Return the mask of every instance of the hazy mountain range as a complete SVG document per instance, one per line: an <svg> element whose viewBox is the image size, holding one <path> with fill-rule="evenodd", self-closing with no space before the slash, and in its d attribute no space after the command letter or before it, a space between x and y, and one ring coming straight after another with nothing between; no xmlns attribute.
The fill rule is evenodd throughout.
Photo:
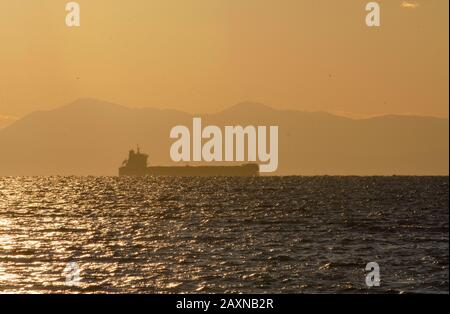
<svg viewBox="0 0 450 314"><path fill-rule="evenodd" d="M384 116L366 119L352 119L321 112L305 112L289 110L277 110L260 104L242 103L216 114L196 115L202 117L203 124L226 125L279 125L279 166L276 175L448 175L449 155L449 119L411 116ZM146 108L137 109L91 99L81 99L54 110L34 112L0 129L0 176L31 175L117 175L117 169L128 154L128 150L138 144L150 155L150 164L170 164L169 150L174 140L168 138L171 127L178 125L185 125L191 128L193 115L177 111Z"/></svg>

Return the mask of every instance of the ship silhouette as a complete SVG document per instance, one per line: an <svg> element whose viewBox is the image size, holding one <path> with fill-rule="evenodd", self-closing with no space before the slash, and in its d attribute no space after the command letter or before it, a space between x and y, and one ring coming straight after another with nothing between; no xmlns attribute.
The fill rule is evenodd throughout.
<svg viewBox="0 0 450 314"><path fill-rule="evenodd" d="M119 169L119 176L168 176L193 177L197 176L202 177L224 176L237 177L246 177L259 176L259 165L255 163L251 163L234 166L175 166L147 166L148 155L140 152L139 145L135 152L134 149L130 149L128 159L124 160L124 161Z"/></svg>

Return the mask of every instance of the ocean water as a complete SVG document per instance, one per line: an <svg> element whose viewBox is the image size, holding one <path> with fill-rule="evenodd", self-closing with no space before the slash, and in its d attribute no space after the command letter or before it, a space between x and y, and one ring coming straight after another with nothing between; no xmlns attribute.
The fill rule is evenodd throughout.
<svg viewBox="0 0 450 314"><path fill-rule="evenodd" d="M449 177L271 177L249 178L128 178L106 177L32 177L26 178L0 178L0 292L11 293L254 293L449 293ZM380 266L381 286L367 288L365 265L374 261Z"/></svg>

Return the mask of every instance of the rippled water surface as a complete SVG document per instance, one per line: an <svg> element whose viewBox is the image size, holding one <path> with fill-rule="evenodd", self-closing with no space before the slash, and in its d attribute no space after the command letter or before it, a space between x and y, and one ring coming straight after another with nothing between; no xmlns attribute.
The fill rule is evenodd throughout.
<svg viewBox="0 0 450 314"><path fill-rule="evenodd" d="M50 178L0 178L0 291L52 293L63 292L111 293L246 292L304 293L333 292L341 293L402 292L448 293L449 229L448 177L300 177L252 178L176 178L54 177ZM376 261L381 267L381 287L368 289L365 284L365 264ZM77 263L81 277L78 285L67 284L64 270L69 262Z"/></svg>

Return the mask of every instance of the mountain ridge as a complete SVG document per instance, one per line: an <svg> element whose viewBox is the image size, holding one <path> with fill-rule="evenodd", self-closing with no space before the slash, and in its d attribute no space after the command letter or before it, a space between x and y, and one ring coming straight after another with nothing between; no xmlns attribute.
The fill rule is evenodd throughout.
<svg viewBox="0 0 450 314"><path fill-rule="evenodd" d="M81 97L67 104L52 109L44 110L38 110L31 112L20 118L14 118L10 125L23 119L31 115L42 113L60 111L71 111L69 110L84 108L90 110L95 109L114 108L120 110L155 111L176 113L194 116L214 115L243 113L241 111L258 110L261 112L261 108L268 112L299 113L313 115L318 115L331 116L335 118L342 118L350 120L360 121L378 119L399 119L397 118L413 119L417 118L424 119L435 119L448 121L450 118L423 115L407 114L384 114L367 117L356 118L330 112L326 111L310 111L291 109L278 109L262 103L246 101L238 103L215 113L198 113L200 114L191 113L176 109L169 109L146 106L144 107L132 107L119 104L114 102L106 101L88 97ZM12 117L6 116L4 118L10 118ZM1 119L5 116L0 116Z"/></svg>
<svg viewBox="0 0 450 314"><path fill-rule="evenodd" d="M130 148L139 143L150 156L150 164L170 163L169 152L172 141L169 137L170 128L179 125L192 126L192 117L201 116L204 125L279 125L280 166L276 175L416 175L448 175L448 119L430 117L390 115L361 119L354 119L322 112L308 112L292 110L279 110L262 104L246 102L238 104L218 113L196 115L176 110L146 107L135 108L89 98L83 98L52 110L34 112L0 130L0 175L115 175L118 167Z"/></svg>

